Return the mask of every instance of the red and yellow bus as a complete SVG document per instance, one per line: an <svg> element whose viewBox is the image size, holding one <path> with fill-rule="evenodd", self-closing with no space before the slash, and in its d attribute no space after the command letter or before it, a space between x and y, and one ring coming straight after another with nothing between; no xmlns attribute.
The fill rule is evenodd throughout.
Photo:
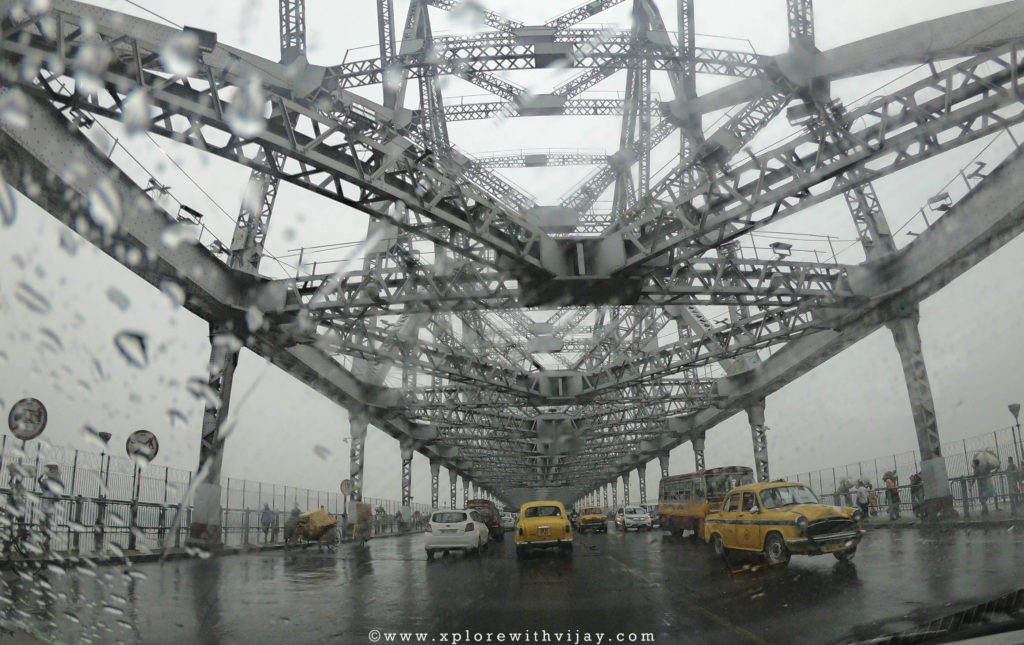
<svg viewBox="0 0 1024 645"><path fill-rule="evenodd" d="M704 519L708 513L719 508L723 499L731 489L754 481L752 468L740 466L729 466L704 470L689 474L670 476L661 479L659 487L659 515L662 528L680 536L686 530L693 531L694 536L702 536Z"/></svg>

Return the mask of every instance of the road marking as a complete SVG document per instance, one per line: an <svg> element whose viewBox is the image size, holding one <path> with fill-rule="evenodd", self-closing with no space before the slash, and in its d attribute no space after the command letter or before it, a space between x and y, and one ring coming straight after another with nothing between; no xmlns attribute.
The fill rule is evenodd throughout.
<svg viewBox="0 0 1024 645"><path fill-rule="evenodd" d="M769 641L764 640L746 629L736 626L726 619L708 609L676 594L671 587L660 585L664 589L676 600L680 602L690 609L694 610L719 624L732 630L750 641L759 645L771 645ZM638 577L650 585L659 585L656 581L637 571L612 555L608 554L609 558L628 572Z"/></svg>

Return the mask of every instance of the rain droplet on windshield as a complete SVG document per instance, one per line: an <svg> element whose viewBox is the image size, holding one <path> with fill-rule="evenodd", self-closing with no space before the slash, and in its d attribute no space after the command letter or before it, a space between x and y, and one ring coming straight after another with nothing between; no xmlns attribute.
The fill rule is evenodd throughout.
<svg viewBox="0 0 1024 645"><path fill-rule="evenodd" d="M45 314L49 312L51 307L49 301L41 294L26 282L19 282L17 291L15 293L16 299L29 309L36 313Z"/></svg>
<svg viewBox="0 0 1024 645"><path fill-rule="evenodd" d="M160 61L166 71L176 76L184 77L193 74L197 68L197 61L199 53L199 41L196 33L182 31L174 34L165 41L159 52Z"/></svg>
<svg viewBox="0 0 1024 645"><path fill-rule="evenodd" d="M84 425L82 428L82 436L85 441L95 447L102 452L106 450L108 442L111 436L109 433L100 432L88 425Z"/></svg>
<svg viewBox="0 0 1024 645"><path fill-rule="evenodd" d="M169 298L174 307L179 307L184 303L186 295L183 288L178 284L172 281L165 281L160 284L160 289L163 294Z"/></svg>
<svg viewBox="0 0 1024 645"><path fill-rule="evenodd" d="M331 453L331 452L327 447L320 444L316 444L313 450L315 455L322 460L326 460Z"/></svg>
<svg viewBox="0 0 1024 645"><path fill-rule="evenodd" d="M104 177L98 181L89 194L89 213L94 222L107 234L114 232L119 224L122 215L120 199L113 183L109 178Z"/></svg>
<svg viewBox="0 0 1024 645"><path fill-rule="evenodd" d="M191 377L186 384L186 388L196 399L201 399L206 403L206 407L219 408L220 404L220 398L216 391L202 378L198 377Z"/></svg>
<svg viewBox="0 0 1024 645"><path fill-rule="evenodd" d="M149 122L149 99L145 88L137 88L128 94L124 101L122 109L122 121L128 134L133 134L144 131L148 128Z"/></svg>
<svg viewBox="0 0 1024 645"><path fill-rule="evenodd" d="M23 93L19 90L7 90L0 93L0 122L12 128L19 129L27 127L29 122L29 113L30 107L27 99Z"/></svg>
<svg viewBox="0 0 1024 645"><path fill-rule="evenodd" d="M258 308L254 306L250 306L246 312L246 323L249 330L254 332L261 329L264 321L264 316L262 311Z"/></svg>
<svg viewBox="0 0 1024 645"><path fill-rule="evenodd" d="M16 211L12 192L1 172L0 175L0 222L5 226L9 226L14 222L16 215Z"/></svg>
<svg viewBox="0 0 1024 645"><path fill-rule="evenodd" d="M130 305L130 299L121 291L115 287L111 286L106 290L106 297L122 311L127 311Z"/></svg>
<svg viewBox="0 0 1024 645"><path fill-rule="evenodd" d="M128 364L134 367L143 368L148 365L148 358L146 346L146 339L145 335L138 332L128 331L119 331L114 339L115 345Z"/></svg>
<svg viewBox="0 0 1024 645"><path fill-rule="evenodd" d="M486 9L476 0L464 0L450 11L450 17L458 26L461 29L472 31L478 31L486 28L485 20L486 16Z"/></svg>
<svg viewBox="0 0 1024 645"><path fill-rule="evenodd" d="M111 59L111 52L107 44L99 40L84 42L79 48L72 63L77 92L84 95L92 95L98 93L103 87L102 77Z"/></svg>
<svg viewBox="0 0 1024 645"><path fill-rule="evenodd" d="M225 113L225 117L232 132L237 136L248 139L259 135L266 129L266 121L263 114L265 101L260 79L257 74L253 73L246 77L245 81L238 87L235 95Z"/></svg>
<svg viewBox="0 0 1024 645"><path fill-rule="evenodd" d="M169 249L175 249L183 243L194 244L198 241L197 238L198 228L193 225L182 223L177 223L168 226L162 230L160 238L161 243Z"/></svg>

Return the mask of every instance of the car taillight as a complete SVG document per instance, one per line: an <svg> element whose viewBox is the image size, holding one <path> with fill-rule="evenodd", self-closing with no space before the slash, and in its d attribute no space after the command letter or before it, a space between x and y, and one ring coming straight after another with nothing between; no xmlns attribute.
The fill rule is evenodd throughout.
<svg viewBox="0 0 1024 645"><path fill-rule="evenodd" d="M568 534L570 533L570 524L567 523L564 528L565 528L565 533Z"/></svg>
<svg viewBox="0 0 1024 645"><path fill-rule="evenodd" d="M432 532L432 529L430 524L428 523L425 528L425 532Z"/></svg>
<svg viewBox="0 0 1024 645"><path fill-rule="evenodd" d="M464 531L469 532L474 530L474 526L473 522L468 522Z"/></svg>
<svg viewBox="0 0 1024 645"><path fill-rule="evenodd" d="M524 536L524 531L522 527L520 527L522 526L518 527L518 533L520 536Z"/></svg>

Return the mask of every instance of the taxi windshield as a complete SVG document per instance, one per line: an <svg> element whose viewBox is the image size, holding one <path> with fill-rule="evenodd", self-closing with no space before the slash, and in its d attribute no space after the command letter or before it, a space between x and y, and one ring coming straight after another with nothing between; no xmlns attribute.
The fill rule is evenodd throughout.
<svg viewBox="0 0 1024 645"><path fill-rule="evenodd" d="M801 504L818 504L820 502L813 492L805 486L784 486L766 489L760 493L762 504L765 509L772 509L790 505Z"/></svg>
<svg viewBox="0 0 1024 645"><path fill-rule="evenodd" d="M525 517L529 518L536 517L561 517L561 510L555 506L536 506L525 509Z"/></svg>

